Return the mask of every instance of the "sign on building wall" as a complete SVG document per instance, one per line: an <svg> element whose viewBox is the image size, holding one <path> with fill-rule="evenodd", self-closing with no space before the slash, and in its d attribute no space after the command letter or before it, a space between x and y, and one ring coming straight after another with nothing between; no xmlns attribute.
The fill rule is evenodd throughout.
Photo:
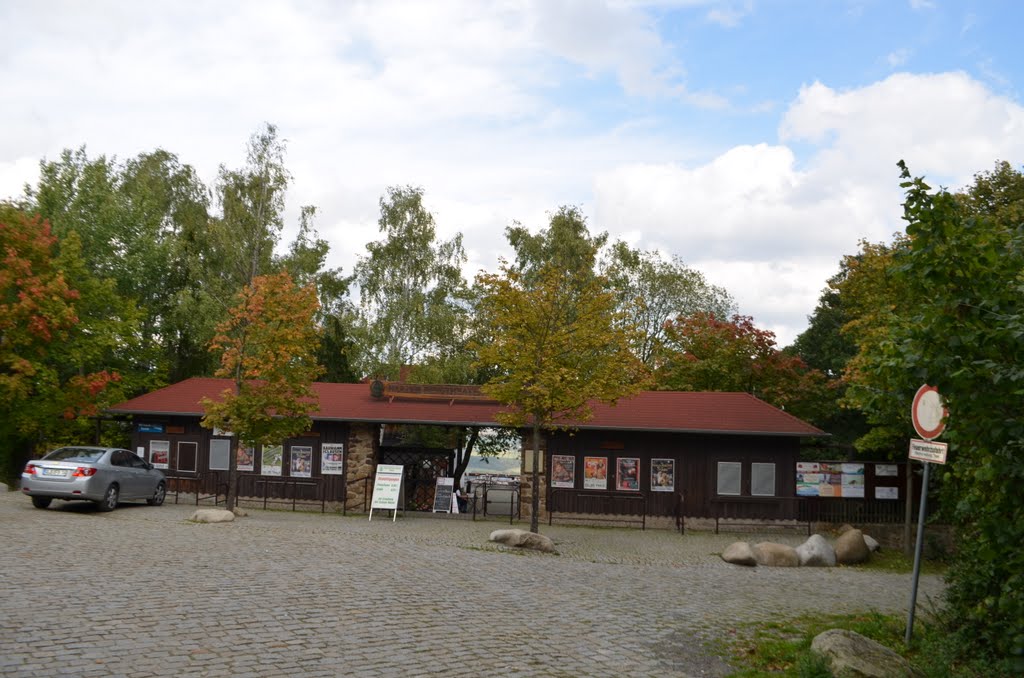
<svg viewBox="0 0 1024 678"><path fill-rule="evenodd" d="M575 475L575 457L572 455L552 455L552 465L551 486L557 488L573 488Z"/></svg>
<svg viewBox="0 0 1024 678"><path fill-rule="evenodd" d="M261 471L262 475L271 476L282 476L283 450L283 445L271 445L273 446L263 445L261 453Z"/></svg>
<svg viewBox="0 0 1024 678"><path fill-rule="evenodd" d="M796 482L797 496L812 497L830 497L863 498L865 483L865 463L803 462L797 462Z"/></svg>
<svg viewBox="0 0 1024 678"><path fill-rule="evenodd" d="M650 483L651 491L660 492L674 492L675 470L674 466L676 462L672 459L655 458L651 460L651 479Z"/></svg>
<svg viewBox="0 0 1024 678"><path fill-rule="evenodd" d="M616 489L624 491L639 491L640 463L639 458L617 458L616 481Z"/></svg>
<svg viewBox="0 0 1024 678"><path fill-rule="evenodd" d="M312 469L312 446L290 446L290 476L295 477L311 477Z"/></svg>
<svg viewBox="0 0 1024 678"><path fill-rule="evenodd" d="M344 475L344 444L340 443L323 443L321 446L322 456L321 473L324 475Z"/></svg>
<svg viewBox="0 0 1024 678"><path fill-rule="evenodd" d="M596 489L603 490L607 489L608 463L607 457L584 457L584 489Z"/></svg>
<svg viewBox="0 0 1024 678"><path fill-rule="evenodd" d="M164 469L169 469L169 463L170 441L159 441L155 440L150 442L150 462L155 468Z"/></svg>
<svg viewBox="0 0 1024 678"><path fill-rule="evenodd" d="M236 467L238 471L252 472L254 469L254 465L255 449L250 446L242 446L236 449Z"/></svg>

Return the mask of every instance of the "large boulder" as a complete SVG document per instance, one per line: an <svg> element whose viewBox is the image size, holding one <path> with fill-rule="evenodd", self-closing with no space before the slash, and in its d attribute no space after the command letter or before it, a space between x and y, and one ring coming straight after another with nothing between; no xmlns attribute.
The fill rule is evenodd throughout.
<svg viewBox="0 0 1024 678"><path fill-rule="evenodd" d="M798 567L800 564L800 560L795 549L791 546L769 542L762 542L757 544L752 549L758 565L773 567Z"/></svg>
<svg viewBox="0 0 1024 678"><path fill-rule="evenodd" d="M735 542L729 546L722 552L721 556L724 561L734 564L746 566L757 566L757 560L753 551L749 543L745 542Z"/></svg>
<svg viewBox="0 0 1024 678"><path fill-rule="evenodd" d="M836 554L834 549L822 535L818 534L814 534L807 539L803 544L797 546L795 550L799 558L800 566L821 566L830 567L836 565Z"/></svg>
<svg viewBox="0 0 1024 678"><path fill-rule="evenodd" d="M840 629L833 629L820 634L812 640L811 651L827 657L833 675L845 678L889 678L920 675L912 668L908 661L892 650L874 641L854 632Z"/></svg>
<svg viewBox="0 0 1024 678"><path fill-rule="evenodd" d="M554 544L551 539L544 535L518 529L504 529L491 532L489 539L494 542L504 544L508 546L531 549L549 553L555 552Z"/></svg>
<svg viewBox="0 0 1024 678"><path fill-rule="evenodd" d="M864 533L863 537L864 541L870 552L876 552L880 550L880 543L872 537Z"/></svg>
<svg viewBox="0 0 1024 678"><path fill-rule="evenodd" d="M856 529L852 529L845 532L838 537L835 544L836 561L840 564L855 564L864 562L868 560L870 556L870 552L861 531Z"/></svg>
<svg viewBox="0 0 1024 678"><path fill-rule="evenodd" d="M853 530L854 528L852 525L843 523L836 531L836 535L842 535L849 531Z"/></svg>
<svg viewBox="0 0 1024 678"><path fill-rule="evenodd" d="M224 509L197 509L188 520L199 523L213 523L230 522L235 520L235 514L231 511Z"/></svg>

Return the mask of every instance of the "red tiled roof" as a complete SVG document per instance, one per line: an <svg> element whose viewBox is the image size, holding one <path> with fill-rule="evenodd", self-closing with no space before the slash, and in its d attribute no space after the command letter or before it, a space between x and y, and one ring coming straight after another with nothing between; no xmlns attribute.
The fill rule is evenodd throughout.
<svg viewBox="0 0 1024 678"><path fill-rule="evenodd" d="M578 426L583 429L600 429L803 436L818 436L826 434L813 426L746 393L645 391L631 398L621 400L615 405L595 404L593 419ZM504 408L495 402L422 399L376 399L371 396L369 384L314 383L314 388L318 395L320 408L314 419L381 423L441 424L450 425L498 425L494 416ZM116 405L107 411L117 414L201 416L204 412L200 402L203 397L215 398L232 385L230 379L192 378Z"/></svg>

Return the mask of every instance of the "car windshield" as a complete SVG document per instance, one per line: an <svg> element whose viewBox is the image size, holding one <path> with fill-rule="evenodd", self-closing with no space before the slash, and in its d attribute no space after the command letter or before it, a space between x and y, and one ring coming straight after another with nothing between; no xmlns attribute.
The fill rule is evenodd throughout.
<svg viewBox="0 0 1024 678"><path fill-rule="evenodd" d="M64 461L86 463L96 462L102 457L106 450L100 449L73 447L58 448L44 458L48 461Z"/></svg>

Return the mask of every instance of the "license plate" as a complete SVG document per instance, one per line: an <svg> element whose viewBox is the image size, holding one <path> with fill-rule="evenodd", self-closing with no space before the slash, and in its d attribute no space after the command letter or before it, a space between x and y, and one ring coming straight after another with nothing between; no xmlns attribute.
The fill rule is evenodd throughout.
<svg viewBox="0 0 1024 678"><path fill-rule="evenodd" d="M43 468L42 471L42 475L48 476L67 477L68 471L64 469L59 469Z"/></svg>

